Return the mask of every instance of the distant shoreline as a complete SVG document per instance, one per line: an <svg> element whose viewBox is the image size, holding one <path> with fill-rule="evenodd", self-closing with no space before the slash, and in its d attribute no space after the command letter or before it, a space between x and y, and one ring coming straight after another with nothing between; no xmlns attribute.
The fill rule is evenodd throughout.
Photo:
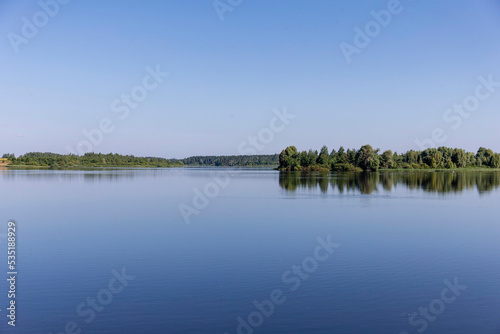
<svg viewBox="0 0 500 334"><path fill-rule="evenodd" d="M18 157L13 154L4 154L0 161L0 167L19 170L26 169L86 170L97 168L163 168L196 167L268 168L282 171L337 172L403 171L428 172L450 171L457 172L475 172L500 171L500 154L481 147L476 154L462 150L443 147L428 149L421 151L410 151L398 154L388 150L380 154L378 149L374 150L370 145L365 145L358 150L352 149L345 150L341 147L330 152L324 145L320 152L311 150L298 152L294 146L289 146L279 154L259 155L192 156L184 159L169 159L157 157L138 157L131 155L92 153L86 153L82 155L33 152L24 154Z"/></svg>
<svg viewBox="0 0 500 334"><path fill-rule="evenodd" d="M172 167L195 166L217 166L240 167L269 167L273 168L279 165L278 158L278 154L266 155L240 155L218 156L194 156L183 159L169 159L158 157L138 157L131 155L125 155L110 153L106 154L98 153L87 153L81 156L72 154L65 155L48 152L30 152L17 157L13 154L4 154L0 161L4 163L4 166L11 168L22 167L30 168L33 167L39 167L56 169L77 168L110 167Z"/></svg>

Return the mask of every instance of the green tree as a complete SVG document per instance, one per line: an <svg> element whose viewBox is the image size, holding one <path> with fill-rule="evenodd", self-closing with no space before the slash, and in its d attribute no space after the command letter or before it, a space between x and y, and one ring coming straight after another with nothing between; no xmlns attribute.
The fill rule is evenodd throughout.
<svg viewBox="0 0 500 334"><path fill-rule="evenodd" d="M496 153L494 153L491 157L490 166L493 168L500 168L500 154Z"/></svg>
<svg viewBox="0 0 500 334"><path fill-rule="evenodd" d="M317 159L317 164L322 165L324 166L329 164L329 157L328 148L325 146L323 146L320 151L319 155Z"/></svg>
<svg viewBox="0 0 500 334"><path fill-rule="evenodd" d="M466 152L462 149L454 149L451 159L452 161L457 167L462 168L467 166L467 156Z"/></svg>
<svg viewBox="0 0 500 334"><path fill-rule="evenodd" d="M424 150L421 155L422 157L422 161L427 165L432 168L435 168L444 167L445 162L443 161L442 160L442 153L435 148L429 148L425 150Z"/></svg>
<svg viewBox="0 0 500 334"><path fill-rule="evenodd" d="M348 149L346 153L347 157L347 162L353 164L357 163L356 162L356 150L354 149Z"/></svg>
<svg viewBox="0 0 500 334"><path fill-rule="evenodd" d="M346 163L347 161L347 156L343 147L344 146L341 146L338 151L335 155L334 159L334 163Z"/></svg>
<svg viewBox="0 0 500 334"><path fill-rule="evenodd" d="M294 170L291 168L295 168L298 164L297 157L298 159L298 154L297 150L295 146L289 146L279 154L279 167L283 169L287 169Z"/></svg>
<svg viewBox="0 0 500 334"><path fill-rule="evenodd" d="M411 150L406 153L406 162L410 164L419 162L418 161L418 153L413 150Z"/></svg>
<svg viewBox="0 0 500 334"><path fill-rule="evenodd" d="M335 149L332 149L331 153L330 154L330 161L333 162L334 162L335 157L336 153Z"/></svg>
<svg viewBox="0 0 500 334"><path fill-rule="evenodd" d="M387 168L392 168L394 163L393 160L393 154L391 150L387 150L383 152L380 158L380 161L382 168L389 169Z"/></svg>
<svg viewBox="0 0 500 334"><path fill-rule="evenodd" d="M493 157L493 153L491 149L487 149L483 147L481 147L478 150L477 154L476 152L476 162L478 166L486 165L490 165L491 161L490 162L492 155Z"/></svg>
<svg viewBox="0 0 500 334"><path fill-rule="evenodd" d="M356 165L365 171L374 171L378 170L380 163L378 155L376 151L369 145L364 145L357 151L356 156Z"/></svg>

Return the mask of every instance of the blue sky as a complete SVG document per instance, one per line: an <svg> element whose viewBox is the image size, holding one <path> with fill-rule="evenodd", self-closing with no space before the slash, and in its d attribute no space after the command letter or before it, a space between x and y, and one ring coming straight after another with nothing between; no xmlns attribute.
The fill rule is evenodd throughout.
<svg viewBox="0 0 500 334"><path fill-rule="evenodd" d="M285 110L296 116L257 151L261 154L277 153L290 144L300 149L319 149L324 143L331 149L340 146L358 148L367 142L375 147L399 152L419 148L416 141L431 138L435 128L441 129L439 146L462 147L472 151L483 145L500 153L500 87L496 87L460 124L442 119L446 111L474 95L481 77L500 83L500 1L458 1L402 0L388 23L373 33L370 42L347 62L340 47L341 43L353 45L357 27L363 31L374 18L371 13L388 9L390 1L309 1L221 0L231 11L224 12L221 20L211 0L121 1L74 0L58 5L58 12L40 25L36 34L27 38L23 35L23 17L31 23L44 18L40 1L0 1L0 153L22 153L33 151L65 153L87 139L81 131L98 128L102 119L111 120L113 128L91 150L98 152L181 158L194 155L238 154L240 144L269 126L274 109ZM122 120L112 111L111 103L142 83L148 69L157 67L170 74ZM13 35L24 37L26 42L13 47ZM55 0L42 0L42 4L53 4Z"/></svg>

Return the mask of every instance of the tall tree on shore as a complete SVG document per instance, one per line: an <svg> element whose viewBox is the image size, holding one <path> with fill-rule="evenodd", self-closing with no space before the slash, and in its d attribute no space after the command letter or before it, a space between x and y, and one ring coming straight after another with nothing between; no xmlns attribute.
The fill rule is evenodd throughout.
<svg viewBox="0 0 500 334"><path fill-rule="evenodd" d="M297 150L295 146L289 146L284 150L280 153L279 158L280 167L285 168L291 168L297 165L298 165L298 154Z"/></svg>
<svg viewBox="0 0 500 334"><path fill-rule="evenodd" d="M329 155L327 146L323 146L320 151L317 161L318 164L321 165L325 165L323 166L329 165Z"/></svg>
<svg viewBox="0 0 500 334"><path fill-rule="evenodd" d="M383 152L380 161L382 169L383 168L392 168L393 166L393 154L391 150L387 150Z"/></svg>
<svg viewBox="0 0 500 334"><path fill-rule="evenodd" d="M451 159L456 166L459 167L465 167L467 164L467 156L466 152L462 149L455 149L454 151Z"/></svg>
<svg viewBox="0 0 500 334"><path fill-rule="evenodd" d="M347 156L346 154L343 146L341 146L338 151L335 155L334 159L334 163L339 163L339 164L348 162L347 161Z"/></svg>
<svg viewBox="0 0 500 334"><path fill-rule="evenodd" d="M483 147L480 147L476 155L476 162L478 166L486 165L489 166L491 161L490 160L493 155L493 151L491 149L487 149Z"/></svg>
<svg viewBox="0 0 500 334"><path fill-rule="evenodd" d="M356 156L356 165L365 171L375 171L379 169L380 163L379 158L377 152L369 145L364 145L357 151Z"/></svg>

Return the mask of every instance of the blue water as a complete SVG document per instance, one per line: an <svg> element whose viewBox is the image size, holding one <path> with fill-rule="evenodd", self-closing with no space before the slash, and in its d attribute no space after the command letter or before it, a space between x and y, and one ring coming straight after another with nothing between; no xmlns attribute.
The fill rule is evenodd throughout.
<svg viewBox="0 0 500 334"><path fill-rule="evenodd" d="M0 282L0 333L375 333L500 333L500 274L499 173L373 173L367 176L344 174L281 174L273 170L248 169L184 168L180 169L109 169L85 171L29 170L0 170L0 272L7 277L7 221L14 219L17 225L16 329L7 324L8 286L5 279ZM460 286L456 292L446 289L443 302L442 291L448 287L446 282ZM179 207L192 210L185 220ZM324 247L318 238L324 243L330 238L335 247ZM192 202L200 192L197 209ZM124 271L126 279L115 279ZM265 307L260 312L254 302Z"/></svg>

